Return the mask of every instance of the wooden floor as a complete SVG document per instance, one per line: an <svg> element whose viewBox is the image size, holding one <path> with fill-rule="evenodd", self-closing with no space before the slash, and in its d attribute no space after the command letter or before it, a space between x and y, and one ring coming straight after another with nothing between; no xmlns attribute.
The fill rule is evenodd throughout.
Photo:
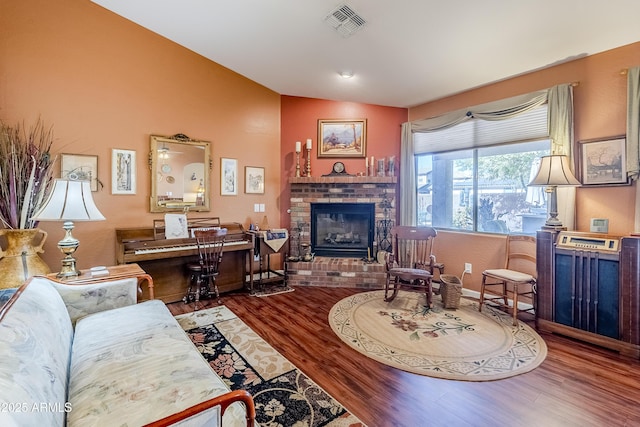
<svg viewBox="0 0 640 427"><path fill-rule="evenodd" d="M407 427L440 426L640 426L640 361L620 356L616 353L556 335L542 334L549 349L547 358L540 367L531 372L507 379L489 382L468 382L437 379L401 371L367 358L343 343L332 331L327 321L329 311L336 302L359 291L351 288L321 288L297 287L295 292L260 298L243 293L222 295L222 302L283 355L370 427L397 426ZM176 314L193 310L193 304L174 303L168 306ZM215 306L213 302L205 301L204 306Z"/></svg>

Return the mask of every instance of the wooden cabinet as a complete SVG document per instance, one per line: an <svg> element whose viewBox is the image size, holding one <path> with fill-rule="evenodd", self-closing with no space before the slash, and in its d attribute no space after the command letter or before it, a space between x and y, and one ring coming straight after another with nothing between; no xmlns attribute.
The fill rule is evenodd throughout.
<svg viewBox="0 0 640 427"><path fill-rule="evenodd" d="M570 233L586 243L584 247L577 244L575 248L557 245L558 232L541 230L537 232L537 266L538 270L537 301L538 327L542 330L561 334L606 347L636 358L640 358L640 324L639 320L640 276L640 238L628 237L612 239L617 246L615 250L590 247L589 242L602 240L600 235L585 233Z"/></svg>

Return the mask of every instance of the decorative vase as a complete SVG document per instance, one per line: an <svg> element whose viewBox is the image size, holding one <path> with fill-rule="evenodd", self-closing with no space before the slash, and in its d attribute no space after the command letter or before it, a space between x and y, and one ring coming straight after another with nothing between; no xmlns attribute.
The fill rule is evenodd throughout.
<svg viewBox="0 0 640 427"><path fill-rule="evenodd" d="M13 288L21 286L27 279L35 275L47 274L51 272L49 266L42 260L38 254L44 252L43 247L47 237L47 233L39 229L0 229L0 289L5 288Z"/></svg>

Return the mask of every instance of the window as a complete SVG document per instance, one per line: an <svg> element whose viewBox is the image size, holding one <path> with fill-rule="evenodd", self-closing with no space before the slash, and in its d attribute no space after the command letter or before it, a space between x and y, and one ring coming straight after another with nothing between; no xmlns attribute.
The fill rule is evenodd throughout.
<svg viewBox="0 0 640 427"><path fill-rule="evenodd" d="M416 149L417 184L418 192L417 201L418 225L423 225L462 230L501 233L535 233L546 221L546 195L541 187L526 187L537 171L539 158L550 153L550 143L547 130L546 105L513 118L497 121L486 121L473 119L450 128L428 133L416 133L413 138Z"/></svg>

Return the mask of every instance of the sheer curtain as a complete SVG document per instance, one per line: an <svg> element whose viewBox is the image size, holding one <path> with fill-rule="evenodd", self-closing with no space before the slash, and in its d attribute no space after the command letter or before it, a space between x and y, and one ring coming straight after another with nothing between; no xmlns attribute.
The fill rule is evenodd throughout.
<svg viewBox="0 0 640 427"><path fill-rule="evenodd" d="M636 67L628 70L627 77L628 90L627 101L627 121L626 144L626 165L629 178L636 181L635 210L635 219L634 228L635 232L640 232L640 183L638 180L640 176L640 67Z"/></svg>
<svg viewBox="0 0 640 427"><path fill-rule="evenodd" d="M549 101L551 91L555 91L552 96L554 101L549 106L549 128L553 130L559 139L554 138L554 145L562 148L564 153L571 156L571 142L573 138L573 121L572 88L570 84L557 86L548 90L539 91L444 114L436 117L410 122L403 124L401 140L401 163L402 167L400 191L400 222L404 225L413 225L417 224L415 169L413 138L413 133L420 132L431 132L454 126L474 118L485 120L499 120L506 119L530 110ZM571 229L574 224L573 215L567 219L566 210L559 199L559 211L565 212L561 217L565 225ZM575 196L570 200L566 197L561 198L566 203L570 203L574 209Z"/></svg>
<svg viewBox="0 0 640 427"><path fill-rule="evenodd" d="M396 206L400 211L400 225L413 225L417 224L417 191L416 168L414 156L414 145L411 127L411 123L402 123L401 149L400 164L402 166L400 169L400 195L401 205L396 199Z"/></svg>
<svg viewBox="0 0 640 427"><path fill-rule="evenodd" d="M548 114L549 134L552 141L551 154L557 154L569 156L571 167L573 164L573 143L574 138L573 125L573 90L572 86L568 84L554 86L548 90ZM575 203L576 187L557 187L558 209L558 217L564 226L571 230L575 229Z"/></svg>

